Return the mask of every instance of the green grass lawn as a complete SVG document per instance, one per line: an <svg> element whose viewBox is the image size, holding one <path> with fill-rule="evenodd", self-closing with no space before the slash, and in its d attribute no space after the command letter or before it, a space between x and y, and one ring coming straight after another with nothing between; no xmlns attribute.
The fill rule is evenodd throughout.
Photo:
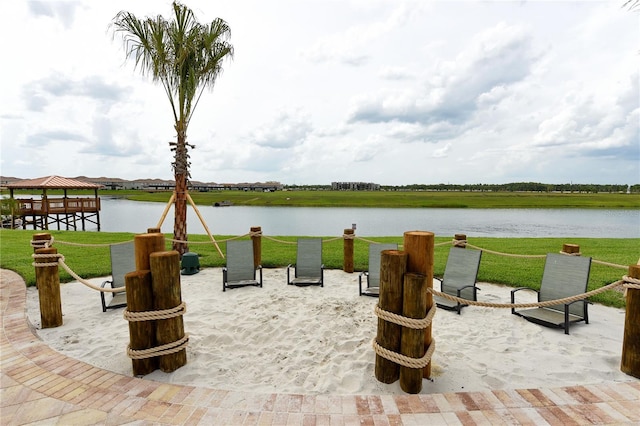
<svg viewBox="0 0 640 426"><path fill-rule="evenodd" d="M469 238L469 243L482 248L504 253L530 255L543 255L550 252L559 252L564 243L579 244L583 255L598 260L626 266L638 263L640 239L576 238L568 239L552 238ZM56 241L53 246L66 257L66 262L80 277L89 278L110 275L109 247L104 244L133 240L134 233L118 233L63 231L50 231ZM508 257L485 252L482 257L478 280L512 286L525 286L538 289L541 281L545 259L519 258ZM31 256L33 252L30 242L35 230L8 230L0 230L0 267L18 272L30 286L35 284L35 274ZM278 237L265 235L262 239L262 265L266 268L282 267L295 262L297 237ZM201 267L220 267L226 264L206 235L193 235L189 238L191 251L199 254ZM618 280L627 270L593 263L588 288L593 290ZM341 239L330 241L335 237L324 237L323 260L327 269L343 269L343 243ZM356 271L367 270L368 242L356 238L354 245L354 263ZM624 300L620 292L611 290L593 297L592 301L610 306L624 307ZM443 275L450 244L435 247L434 275L439 276ZM402 245L402 236L396 237L366 238L378 242L393 242ZM225 250L224 240L235 236L215 235L221 250ZM61 282L66 282L73 279L64 271L60 269ZM452 237L438 236L435 243L450 242ZM67 245L62 242L74 243L82 245ZM168 241L166 249L171 249Z"/></svg>

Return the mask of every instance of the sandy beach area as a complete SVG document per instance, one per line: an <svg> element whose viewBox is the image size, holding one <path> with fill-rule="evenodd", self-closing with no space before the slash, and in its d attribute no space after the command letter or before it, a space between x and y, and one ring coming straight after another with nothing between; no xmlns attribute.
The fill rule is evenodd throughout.
<svg viewBox="0 0 640 426"><path fill-rule="evenodd" d="M247 392L313 394L404 394L398 383L382 384L374 376L375 354L370 343L377 332L377 317L372 313L377 299L358 295L358 274L334 270L325 270L325 287L296 287L286 285L286 268L264 269L264 288L248 287L222 291L222 269L207 268L194 275L181 276L182 297L188 306L184 319L185 332L190 335L186 365L172 373L154 372L144 378L163 382ZM566 386L618 381L638 381L620 371L620 363L625 311L592 304L589 308L590 324L579 323L571 327L571 335L565 335L562 330L539 326L511 314L509 309L466 307L460 316L450 311L438 310L433 323L433 338L438 342L432 361L433 379L424 381L422 393L435 393ZM27 288L27 315L42 340L61 353L101 368L125 375L132 375L131 361L126 354L129 337L128 324L123 318L123 308L102 313L99 294L77 281L61 285L64 326L41 330L37 288ZM508 303L510 288L479 282L479 300ZM533 293L520 301L534 301ZM90 280L99 285L105 278Z"/></svg>

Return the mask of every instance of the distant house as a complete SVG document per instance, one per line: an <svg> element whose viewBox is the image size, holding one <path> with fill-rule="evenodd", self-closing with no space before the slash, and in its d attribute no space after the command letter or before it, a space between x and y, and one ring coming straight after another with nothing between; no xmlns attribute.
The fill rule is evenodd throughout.
<svg viewBox="0 0 640 426"><path fill-rule="evenodd" d="M336 190L341 191L341 190L364 191L376 191L380 190L380 184L363 182L332 182L331 186L332 190Z"/></svg>

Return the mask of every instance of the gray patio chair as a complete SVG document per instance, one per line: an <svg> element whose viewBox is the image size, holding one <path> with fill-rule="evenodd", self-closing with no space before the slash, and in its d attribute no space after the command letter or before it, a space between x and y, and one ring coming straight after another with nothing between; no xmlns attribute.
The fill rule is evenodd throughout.
<svg viewBox="0 0 640 426"><path fill-rule="evenodd" d="M109 309L113 309L127 306L125 288L125 281L124 277L128 273L136 270L135 261L134 244L132 240L131 242L110 245L110 252L112 279L103 282L101 285L102 289L108 285L112 288L122 288L122 292L111 293L111 298L108 303L104 292L100 292L103 313Z"/></svg>
<svg viewBox="0 0 640 426"><path fill-rule="evenodd" d="M381 256L381 252L384 250L397 250L398 246L394 243L386 243L382 244L369 244L368 271L364 271L359 274L359 292L360 296L364 295L374 297L379 297ZM363 277L366 278L366 288L363 288Z"/></svg>
<svg viewBox="0 0 640 426"><path fill-rule="evenodd" d="M539 291L526 287L516 288L511 291L511 303L515 303L515 293L521 290L537 291L538 302L561 299L585 293L587 289L591 263L591 257L570 256L561 254L549 253L546 258L541 286ZM512 307L512 314L520 316L531 322L546 326L564 328L565 334L569 334L569 327L571 323L583 321L588 325L588 306L590 302L586 299L581 299L576 301L568 303L522 310L516 310Z"/></svg>
<svg viewBox="0 0 640 426"><path fill-rule="evenodd" d="M254 267L254 259L253 242L250 240L233 240L226 243L226 260L227 265L223 269L223 292L229 289L247 286L253 286L262 287L263 283L262 266ZM256 279L256 271L259 271L259 280Z"/></svg>
<svg viewBox="0 0 640 426"><path fill-rule="evenodd" d="M443 278L436 278L440 283L440 291L446 294L473 301L477 301L477 292L479 289L476 285L477 276L479 268L482 251L456 247L452 247L449 252ZM434 300L438 307L449 310L456 310L459 316L462 308L469 305L457 301L453 301L440 296L435 295Z"/></svg>
<svg viewBox="0 0 640 426"><path fill-rule="evenodd" d="M297 254L295 267L290 264L287 267L287 281L288 285L306 286L315 285L323 286L324 265L322 262L322 240L318 238L308 238L304 239L298 239L297 244ZM290 271L293 267L295 270L295 275L291 279Z"/></svg>

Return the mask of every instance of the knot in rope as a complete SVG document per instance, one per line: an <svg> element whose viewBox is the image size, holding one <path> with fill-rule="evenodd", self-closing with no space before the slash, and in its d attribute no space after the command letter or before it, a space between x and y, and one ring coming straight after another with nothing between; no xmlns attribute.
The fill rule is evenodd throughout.
<svg viewBox="0 0 640 426"><path fill-rule="evenodd" d="M36 249L39 248L48 248L52 246L54 241L54 237L52 235L50 240L32 240L30 241L31 247Z"/></svg>
<svg viewBox="0 0 640 426"><path fill-rule="evenodd" d="M186 348L190 336L186 333L184 337L174 342L152 348L139 350L131 349L130 345L127 346L127 356L132 359L143 359L150 358L163 355L166 355L178 352Z"/></svg>
<svg viewBox="0 0 640 426"><path fill-rule="evenodd" d="M125 308L123 314L124 319L130 322L135 322L155 320L168 319L180 316L186 313L186 303L182 301L179 305L173 308L163 310L151 311L132 312Z"/></svg>
<svg viewBox="0 0 640 426"><path fill-rule="evenodd" d="M51 254L32 254L32 258L37 259L46 259L44 258L53 259L59 259L54 262L32 262L32 266L37 267L48 267L59 266L60 262L64 262L65 259L63 255L59 253L53 253Z"/></svg>
<svg viewBox="0 0 640 426"><path fill-rule="evenodd" d="M452 239L452 243L454 247L466 247L467 243L467 240L458 240L454 239L453 241Z"/></svg>
<svg viewBox="0 0 640 426"><path fill-rule="evenodd" d="M347 240L351 239L355 239L355 234L343 234L343 239Z"/></svg>
<svg viewBox="0 0 640 426"><path fill-rule="evenodd" d="M252 231L248 234L252 237L255 237L262 236L262 232L261 230L259 231Z"/></svg>

